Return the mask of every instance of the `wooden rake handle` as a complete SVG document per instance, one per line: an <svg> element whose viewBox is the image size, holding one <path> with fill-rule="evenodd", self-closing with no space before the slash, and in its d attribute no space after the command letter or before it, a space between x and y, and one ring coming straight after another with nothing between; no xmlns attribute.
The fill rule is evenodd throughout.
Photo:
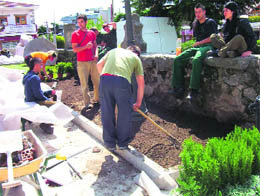
<svg viewBox="0 0 260 196"><path fill-rule="evenodd" d="M170 133L160 126L148 116L145 114L139 109L137 109L137 112L141 114L142 116L148 120L154 125L158 128L163 132L173 139L176 140Z"/></svg>

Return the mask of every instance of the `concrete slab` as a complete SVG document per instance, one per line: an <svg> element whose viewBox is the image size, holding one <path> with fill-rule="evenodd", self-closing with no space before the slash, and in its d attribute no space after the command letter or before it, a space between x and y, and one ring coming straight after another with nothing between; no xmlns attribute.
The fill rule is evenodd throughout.
<svg viewBox="0 0 260 196"><path fill-rule="evenodd" d="M160 189L169 191L175 188L178 186L174 179L170 176L166 170L162 167L144 155L140 153L133 148L129 148L131 149L130 151L126 150L117 150L116 153L122 157L130 163L136 168L140 171L145 171L147 175L151 178ZM74 113L75 119L72 121L79 126L84 130L94 137L100 142L103 144L102 134L103 130L101 128L91 121L87 119L81 115Z"/></svg>
<svg viewBox="0 0 260 196"><path fill-rule="evenodd" d="M30 126L26 125L26 129L32 129L42 142L44 146L50 154L58 153L69 156L85 148L90 147L90 149L68 160L77 170L83 178L82 180L75 178L73 182L61 187L49 187L50 191L50 195L75 195L79 196L83 195L90 196L104 196L108 195L119 196L127 196L131 195L136 196L148 196L142 188L135 184L134 179L140 172L122 158L116 156L106 149L95 139L85 132L80 129L74 123L70 123L64 127L60 126L54 126L54 135L48 135L41 130L37 124L31 124ZM95 151L99 147L100 152Z"/></svg>

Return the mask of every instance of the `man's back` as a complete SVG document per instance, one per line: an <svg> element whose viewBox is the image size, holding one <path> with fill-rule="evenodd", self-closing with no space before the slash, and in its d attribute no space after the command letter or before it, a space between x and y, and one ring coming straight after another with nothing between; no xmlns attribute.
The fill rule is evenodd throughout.
<svg viewBox="0 0 260 196"><path fill-rule="evenodd" d="M104 58L106 62L103 69L101 74L107 73L123 77L126 78L131 84L131 76L134 71L136 75L143 75L143 70L141 61L138 56L129 50L124 49L120 48L116 48L108 52L104 57Z"/></svg>

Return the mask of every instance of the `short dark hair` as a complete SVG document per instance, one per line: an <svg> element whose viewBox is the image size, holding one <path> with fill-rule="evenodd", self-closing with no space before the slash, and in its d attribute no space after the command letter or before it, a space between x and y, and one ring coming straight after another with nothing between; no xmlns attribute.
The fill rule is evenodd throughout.
<svg viewBox="0 0 260 196"><path fill-rule="evenodd" d="M98 29L96 27L93 27L89 29L93 31L95 32L98 32Z"/></svg>
<svg viewBox="0 0 260 196"><path fill-rule="evenodd" d="M132 51L133 53L138 54L136 55L140 57L141 51L141 50L137 45L131 45L127 47L127 49Z"/></svg>
<svg viewBox="0 0 260 196"><path fill-rule="evenodd" d="M83 19L86 23L87 19L87 16L83 14L81 14L77 16L77 20L79 19Z"/></svg>
<svg viewBox="0 0 260 196"><path fill-rule="evenodd" d="M35 64L38 63L42 62L43 61L39 58L34 58L30 55L29 55L25 57L25 62L28 66L30 70L30 71L34 69Z"/></svg>
<svg viewBox="0 0 260 196"><path fill-rule="evenodd" d="M103 28L102 26L103 30L105 27L109 27L109 25L107 24L103 24Z"/></svg>
<svg viewBox="0 0 260 196"><path fill-rule="evenodd" d="M201 8L202 10L206 10L205 6L203 4L199 3L198 2L195 6L196 9Z"/></svg>

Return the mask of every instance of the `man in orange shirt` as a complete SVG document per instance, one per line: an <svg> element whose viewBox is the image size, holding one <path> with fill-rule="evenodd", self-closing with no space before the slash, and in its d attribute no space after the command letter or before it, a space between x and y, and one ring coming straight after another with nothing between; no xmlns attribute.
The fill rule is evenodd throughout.
<svg viewBox="0 0 260 196"><path fill-rule="evenodd" d="M47 73L45 68L46 64L46 63L48 60L52 61L57 57L57 53L55 51L51 50L47 52L43 52L37 51L38 52L33 52L29 55L33 58L38 58L42 60L42 69L44 73L45 76L49 79L51 79L49 75Z"/></svg>

